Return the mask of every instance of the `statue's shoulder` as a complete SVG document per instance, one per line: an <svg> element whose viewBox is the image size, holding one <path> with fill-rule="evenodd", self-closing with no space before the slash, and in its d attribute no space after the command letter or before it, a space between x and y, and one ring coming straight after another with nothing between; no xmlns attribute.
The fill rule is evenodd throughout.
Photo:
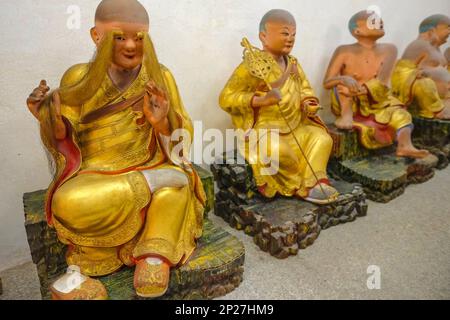
<svg viewBox="0 0 450 320"><path fill-rule="evenodd" d="M294 56L292 55L288 55L288 59L291 63L292 62L298 63L298 59Z"/></svg>
<svg viewBox="0 0 450 320"><path fill-rule="evenodd" d="M390 56L395 56L396 58L398 54L398 50L396 45L392 43L382 43L378 45L379 49L379 51L382 54Z"/></svg>
<svg viewBox="0 0 450 320"><path fill-rule="evenodd" d="M161 72L163 76L166 81L171 81L175 82L174 76L173 75L169 68L162 64L160 64L160 66Z"/></svg>
<svg viewBox="0 0 450 320"><path fill-rule="evenodd" d="M433 48L433 47L429 42L422 39L416 39L408 45L406 49L404 54L407 58L416 57L424 52L431 52Z"/></svg>
<svg viewBox="0 0 450 320"><path fill-rule="evenodd" d="M82 79L86 74L87 73L89 68L89 64L87 63L80 63L82 64L77 64L69 68L64 74L60 82L60 87L65 87L70 86L76 83Z"/></svg>
<svg viewBox="0 0 450 320"><path fill-rule="evenodd" d="M397 51L397 46L395 44L391 43L381 43L380 46L382 49L390 51Z"/></svg>
<svg viewBox="0 0 450 320"><path fill-rule="evenodd" d="M356 44L342 44L344 45L340 45L336 48L335 53L340 54L342 54L355 51L358 47Z"/></svg>

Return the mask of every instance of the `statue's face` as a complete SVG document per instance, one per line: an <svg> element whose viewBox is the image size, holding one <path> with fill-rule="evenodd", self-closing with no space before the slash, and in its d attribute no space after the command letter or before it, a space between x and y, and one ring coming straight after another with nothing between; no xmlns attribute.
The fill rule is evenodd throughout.
<svg viewBox="0 0 450 320"><path fill-rule="evenodd" d="M448 38L450 35L450 24L444 23L440 23L442 24L438 24L436 28L433 30L435 30L434 34L435 34L436 41L437 41L439 45L445 44L447 42Z"/></svg>
<svg viewBox="0 0 450 320"><path fill-rule="evenodd" d="M366 19L362 19L357 22L357 27L353 33L358 37L364 37L377 39L381 38L385 35L384 24L383 20L379 16L373 15Z"/></svg>
<svg viewBox="0 0 450 320"><path fill-rule="evenodd" d="M266 31L260 32L260 38L264 46L264 49L271 53L275 55L286 55L290 54L293 48L295 43L296 31L296 25L280 22L271 22L269 21L266 25Z"/></svg>
<svg viewBox="0 0 450 320"><path fill-rule="evenodd" d="M142 64L143 56L143 34L148 32L148 26L146 25L136 23L114 22L108 23L96 23L96 27L91 30L92 37L98 46L105 34L110 31L116 31L118 34L114 36L113 58L112 57L113 63L116 67L128 70L134 69Z"/></svg>

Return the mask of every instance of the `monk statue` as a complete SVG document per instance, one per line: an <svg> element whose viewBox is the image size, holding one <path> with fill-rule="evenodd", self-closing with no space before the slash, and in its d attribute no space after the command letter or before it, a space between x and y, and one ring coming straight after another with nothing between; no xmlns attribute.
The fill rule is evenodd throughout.
<svg viewBox="0 0 450 320"><path fill-rule="evenodd" d="M361 144L368 149L377 149L391 145L397 140L397 156L403 157L422 158L430 154L425 150L419 150L414 147L411 140L411 134L413 129L412 118L402 103L391 94L388 84L397 56L397 49L393 44L377 43L385 34L383 21L372 12L362 11L355 14L349 21L349 29L351 33L358 41L353 44L340 46L335 51L328 68L324 81L324 88L331 90L331 110L337 117L335 124L337 128L344 130L356 129L359 134Z"/></svg>
<svg viewBox="0 0 450 320"><path fill-rule="evenodd" d="M392 83L393 93L404 103L409 106L415 102L414 107L411 112L421 118L433 119L450 120L450 75L448 67L448 61L440 47L446 43L450 33L450 17L438 14L427 18L420 24L419 31L419 37L410 44L406 49L401 59L397 64L392 77Z"/></svg>
<svg viewBox="0 0 450 320"><path fill-rule="evenodd" d="M320 107L318 99L296 58L290 55L295 43L296 31L296 21L288 11L278 9L267 12L260 22L259 37L263 46L262 50L252 47L245 38L242 44L246 46L246 58L256 57L262 64L262 70L269 71L264 78L258 77L252 69L253 61L245 61L238 66L221 93L219 102L222 109L231 115L235 128L247 132L263 132L268 129L277 130L278 142L270 145L268 149L261 147L258 154L250 154L250 142L246 141L245 151L240 150L241 154L251 165L256 185L263 196L270 198L280 195L288 197L297 197L318 204L326 204L336 200L338 193L330 184L327 175L327 165L333 145L333 141L321 119L316 114ZM277 171L273 174L265 174L266 159L274 154L278 155L277 164ZM263 133L257 134L259 146L265 140L271 140Z"/></svg>
<svg viewBox="0 0 450 320"><path fill-rule="evenodd" d="M99 280L91 278L111 274L123 266L134 267L134 285L137 295L143 297L155 297L163 295L168 288L170 268L183 264L191 255L196 247L196 239L201 236L205 197L201 181L184 155L172 152L178 145L170 138L175 129L187 133L182 137L192 137L192 124L180 98L174 78L167 68L159 64L149 34L149 17L144 7L137 0L102 0L95 12L95 25L91 30L91 36L98 50L91 62L73 66L63 75L59 88L50 93L46 82L42 81L27 100L28 108L39 121L42 140L54 160L56 172L47 193L46 210L48 223L55 228L60 241L68 246L66 260L71 270L51 286L52 298L57 299L106 299L108 294Z"/></svg>

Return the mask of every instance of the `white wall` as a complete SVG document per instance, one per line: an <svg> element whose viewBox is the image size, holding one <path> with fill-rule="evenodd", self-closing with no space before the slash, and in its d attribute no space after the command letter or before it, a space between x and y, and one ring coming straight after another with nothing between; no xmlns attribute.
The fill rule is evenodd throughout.
<svg viewBox="0 0 450 320"><path fill-rule="evenodd" d="M240 41L246 35L254 44L258 44L257 34L260 17L271 8L284 8L292 12L298 21L298 41L293 54L298 57L318 94L326 105L327 95L321 88L322 79L330 57L336 46L353 41L347 30L347 21L352 14L373 4L381 8L387 31L386 41L395 42L402 52L408 42L416 37L418 24L426 16L436 13L450 13L450 2L446 0L337 0L246 0L142 0L151 17L151 33L161 61L171 69L175 76L186 105L193 119L204 121L204 127L223 129L232 126L228 116L217 107L217 100L220 91L242 56ZM45 188L50 181L45 154L41 146L36 122L28 112L25 103L27 96L41 79L46 79L53 89L57 85L62 74L71 65L89 60L95 50L88 33L98 1L86 0L2 0L0 4L0 20L2 45L0 49L1 72L0 83L0 178L0 270L10 267L30 259L23 224L22 193ZM80 5L82 22L80 30L70 30L66 27L67 7L74 4Z"/></svg>

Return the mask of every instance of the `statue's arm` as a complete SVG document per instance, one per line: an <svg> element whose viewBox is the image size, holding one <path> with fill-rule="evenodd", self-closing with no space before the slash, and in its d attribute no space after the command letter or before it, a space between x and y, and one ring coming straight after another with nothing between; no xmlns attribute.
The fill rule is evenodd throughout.
<svg viewBox="0 0 450 320"><path fill-rule="evenodd" d="M297 64L297 67L301 84L301 89L302 103L307 100L313 100L318 101L318 99L303 69L300 65L301 64Z"/></svg>
<svg viewBox="0 0 450 320"><path fill-rule="evenodd" d="M424 62L426 62L427 58L429 54L428 52L429 48L428 49L429 44L426 42L422 40L416 40L410 44L405 50L404 55L400 58L403 60L409 60L414 62L418 67L423 66Z"/></svg>
<svg viewBox="0 0 450 320"><path fill-rule="evenodd" d="M222 91L219 98L219 104L222 109L231 114L236 114L241 113L240 110L252 107L252 101L255 95L255 90L252 85L252 78L246 68L244 64L240 64L235 70Z"/></svg>
<svg viewBox="0 0 450 320"><path fill-rule="evenodd" d="M346 65L346 61L348 58L348 51L353 49L351 47L345 46L341 46L336 49L331 60L326 73L323 84L324 88L328 90L332 89L337 86L344 86L348 92L348 95L355 95L364 94L364 90L363 88L354 77L347 75L343 75L343 71Z"/></svg>
<svg viewBox="0 0 450 320"><path fill-rule="evenodd" d="M380 71L378 75L378 80L379 80L384 84L388 84L391 78L393 71L398 55L398 51L395 45L391 44L387 44L384 46L386 46L384 50L386 50L386 59L385 59Z"/></svg>
<svg viewBox="0 0 450 320"><path fill-rule="evenodd" d="M343 77L341 72L345 65L345 53L343 47L338 47L335 51L331 59L328 67L326 73L323 83L324 88L328 90L333 88L338 85L343 84Z"/></svg>
<svg viewBox="0 0 450 320"><path fill-rule="evenodd" d="M447 60L448 64L449 67L450 65L450 47L448 48L447 49L444 54Z"/></svg>

